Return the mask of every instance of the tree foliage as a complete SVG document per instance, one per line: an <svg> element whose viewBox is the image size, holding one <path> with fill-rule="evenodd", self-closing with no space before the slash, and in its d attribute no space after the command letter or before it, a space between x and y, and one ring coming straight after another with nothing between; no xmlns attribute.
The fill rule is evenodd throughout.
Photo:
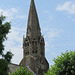
<svg viewBox="0 0 75 75"><path fill-rule="evenodd" d="M3 23L4 19L5 21L5 16L2 16L1 14L0 19L0 75L8 75L8 68L9 70L8 65L10 62L13 54L10 52L6 52L8 53L4 54L4 47L3 42L7 39L6 35L8 34L11 27L10 23L8 22Z"/></svg>
<svg viewBox="0 0 75 75"><path fill-rule="evenodd" d="M71 52L66 51L64 55L63 52L60 56L56 56L58 57L53 60L55 63L54 65L50 67L50 70L44 75L75 75L75 51L69 51Z"/></svg>
<svg viewBox="0 0 75 75"><path fill-rule="evenodd" d="M20 68L16 70L16 71L11 74L12 75L35 75L33 74L25 67L20 67Z"/></svg>

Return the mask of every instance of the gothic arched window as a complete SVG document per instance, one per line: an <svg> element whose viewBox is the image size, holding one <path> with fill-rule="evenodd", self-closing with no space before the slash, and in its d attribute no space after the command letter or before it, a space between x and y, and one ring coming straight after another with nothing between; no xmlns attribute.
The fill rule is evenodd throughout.
<svg viewBox="0 0 75 75"><path fill-rule="evenodd" d="M37 41L35 40L33 41L32 42L32 52L33 54L37 54Z"/></svg>

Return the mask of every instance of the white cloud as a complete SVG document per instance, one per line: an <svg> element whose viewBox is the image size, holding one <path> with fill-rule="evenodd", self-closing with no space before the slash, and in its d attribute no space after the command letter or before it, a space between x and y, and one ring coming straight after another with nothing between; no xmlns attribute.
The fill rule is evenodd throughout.
<svg viewBox="0 0 75 75"><path fill-rule="evenodd" d="M21 61L23 54L22 48L23 40L22 42L23 38L23 34L25 33L25 29L18 28L12 27L11 31L12 32L7 35L8 39L8 40L4 42L5 48L5 50L11 51L14 55L12 61L12 63L20 64L18 63ZM18 60L18 58L19 58L19 59Z"/></svg>
<svg viewBox="0 0 75 75"><path fill-rule="evenodd" d="M18 63L21 61L23 54L22 50L23 38L23 34L25 34L25 29L27 28L18 28L15 26L16 27L11 27L10 33L7 35L8 39L8 40L4 42L5 48L6 51L4 52L9 51L11 51L14 55L12 61L12 63L20 64ZM25 13L23 16L23 12L20 11L22 10L15 8L5 9L5 10L1 8L0 9L0 16L2 12L3 16L6 16L6 21L8 21L8 22L12 20L14 20L11 22L16 21L13 19L16 19L17 22L17 19L25 19ZM15 23L14 22L14 24L15 24ZM18 60L18 58L19 58L19 59Z"/></svg>
<svg viewBox="0 0 75 75"><path fill-rule="evenodd" d="M25 15L22 16L18 15L17 18L24 19L25 19Z"/></svg>
<svg viewBox="0 0 75 75"><path fill-rule="evenodd" d="M54 52L50 53L53 55L57 55L58 54Z"/></svg>
<svg viewBox="0 0 75 75"><path fill-rule="evenodd" d="M18 12L18 9L16 8L11 8L11 12L12 11L16 13Z"/></svg>
<svg viewBox="0 0 75 75"><path fill-rule="evenodd" d="M23 19L25 19L25 15L21 15L21 11L20 10L16 8L12 8L4 10L5 9L0 8L0 15L2 12L3 15L7 17L6 21L10 21L16 18Z"/></svg>
<svg viewBox="0 0 75 75"><path fill-rule="evenodd" d="M44 29L46 39L50 39L48 40L53 41L55 38L60 36L62 32L63 32L65 31L61 29L57 29L53 28L55 29L44 28L43 31Z"/></svg>
<svg viewBox="0 0 75 75"><path fill-rule="evenodd" d="M13 19L14 15L17 15L15 14L19 11L15 8L10 8L12 9L8 9L6 10L0 9L0 13L1 13L5 16L7 16L7 21L11 21Z"/></svg>
<svg viewBox="0 0 75 75"><path fill-rule="evenodd" d="M56 9L56 10L61 11L65 11L70 13L71 14L75 14L75 3L73 3L69 1L68 1L63 4L64 5L59 4Z"/></svg>
<svg viewBox="0 0 75 75"><path fill-rule="evenodd" d="M54 41L59 38L60 38L62 34L64 31L63 29L52 28L50 29L49 27L45 27L43 28L43 32L45 39L45 45L46 51L45 49L46 53L47 53L51 51L55 46Z"/></svg>

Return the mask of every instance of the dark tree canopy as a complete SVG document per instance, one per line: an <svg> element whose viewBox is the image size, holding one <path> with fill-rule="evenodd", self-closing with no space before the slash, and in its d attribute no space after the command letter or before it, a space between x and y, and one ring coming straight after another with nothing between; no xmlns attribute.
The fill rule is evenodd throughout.
<svg viewBox="0 0 75 75"><path fill-rule="evenodd" d="M3 43L6 39L7 40L6 34L7 35L8 34L11 27L10 23L9 22L3 23L4 19L5 21L5 16L1 15L0 18L0 75L8 75L8 68L9 70L8 65L9 64L12 58L13 54L10 52L6 52L8 53L4 54L4 47Z"/></svg>
<svg viewBox="0 0 75 75"><path fill-rule="evenodd" d="M64 55L63 52L60 56L56 56L58 57L53 60L55 63L54 65L50 67L50 70L44 75L75 75L75 51L69 51L71 52L66 51Z"/></svg>

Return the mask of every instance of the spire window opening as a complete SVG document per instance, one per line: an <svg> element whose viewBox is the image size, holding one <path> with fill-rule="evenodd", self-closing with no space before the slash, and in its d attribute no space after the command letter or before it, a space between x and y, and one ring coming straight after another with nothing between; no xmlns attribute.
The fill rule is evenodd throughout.
<svg viewBox="0 0 75 75"><path fill-rule="evenodd" d="M32 51L33 54L37 54L37 51Z"/></svg>
<svg viewBox="0 0 75 75"><path fill-rule="evenodd" d="M33 40L32 45L34 45L34 41Z"/></svg>
<svg viewBox="0 0 75 75"><path fill-rule="evenodd" d="M32 45L34 46L37 45L37 41L32 41Z"/></svg>
<svg viewBox="0 0 75 75"><path fill-rule="evenodd" d="M37 51L34 52L37 54Z"/></svg>
<svg viewBox="0 0 75 75"><path fill-rule="evenodd" d="M25 47L29 46L29 43L25 43Z"/></svg>
<svg viewBox="0 0 75 75"><path fill-rule="evenodd" d="M37 41L35 41L35 45L37 45Z"/></svg>
<svg viewBox="0 0 75 75"><path fill-rule="evenodd" d="M29 51L24 53L26 54L24 55L29 55Z"/></svg>
<svg viewBox="0 0 75 75"><path fill-rule="evenodd" d="M34 54L34 51L31 52Z"/></svg>

